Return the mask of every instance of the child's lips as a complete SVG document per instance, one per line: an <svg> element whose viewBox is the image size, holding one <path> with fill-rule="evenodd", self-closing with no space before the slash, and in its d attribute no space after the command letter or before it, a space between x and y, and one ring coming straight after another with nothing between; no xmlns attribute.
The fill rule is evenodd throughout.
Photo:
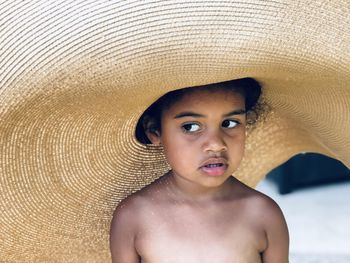
<svg viewBox="0 0 350 263"><path fill-rule="evenodd" d="M227 165L228 167L226 160L222 158L213 158L206 161L200 166L200 170L202 171L206 174L212 176L219 176L225 173L226 169L227 171Z"/></svg>
<svg viewBox="0 0 350 263"><path fill-rule="evenodd" d="M227 165L222 164L219 166L214 166L210 167L206 166L202 166L201 169L202 171L211 176L220 176L224 174L227 168Z"/></svg>

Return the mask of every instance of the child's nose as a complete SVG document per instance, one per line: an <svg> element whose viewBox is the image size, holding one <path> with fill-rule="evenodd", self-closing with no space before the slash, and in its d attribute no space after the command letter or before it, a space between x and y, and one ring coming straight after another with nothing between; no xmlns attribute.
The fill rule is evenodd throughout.
<svg viewBox="0 0 350 263"><path fill-rule="evenodd" d="M205 152L211 151L212 152L222 152L227 150L227 147L222 135L221 135L220 131L214 131L209 134L208 135L204 144L204 148Z"/></svg>

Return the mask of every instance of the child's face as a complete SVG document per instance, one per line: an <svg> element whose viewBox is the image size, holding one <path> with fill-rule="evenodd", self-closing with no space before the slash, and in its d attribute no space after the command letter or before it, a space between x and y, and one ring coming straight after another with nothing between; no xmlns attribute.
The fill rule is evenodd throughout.
<svg viewBox="0 0 350 263"><path fill-rule="evenodd" d="M164 111L161 120L161 134L158 136L153 136L152 142L156 144L160 143L163 147L168 162L172 168L174 175L190 181L205 187L213 187L220 186L238 167L244 154L245 140L245 131L246 117L244 112L245 106L244 99L240 94L219 89L215 91L200 90L191 92L185 95L168 109Z"/></svg>

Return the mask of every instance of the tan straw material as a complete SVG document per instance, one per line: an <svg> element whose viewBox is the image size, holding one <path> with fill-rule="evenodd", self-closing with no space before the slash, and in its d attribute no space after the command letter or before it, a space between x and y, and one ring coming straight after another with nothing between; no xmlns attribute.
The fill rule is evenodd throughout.
<svg viewBox="0 0 350 263"><path fill-rule="evenodd" d="M331 1L327 0L245 0L241 1L209 0L182 1L178 0L134 0L116 1L64 0L2 1L0 5L0 262L109 262L109 227L114 208L122 198L152 181L168 169L159 148L137 144L134 134L137 119L156 98L173 89L245 77L253 77L263 84L265 98L273 111L249 134L245 159L236 177L253 187L270 170L298 152L311 151L324 153L350 165L350 19L350 5L348 0Z"/></svg>

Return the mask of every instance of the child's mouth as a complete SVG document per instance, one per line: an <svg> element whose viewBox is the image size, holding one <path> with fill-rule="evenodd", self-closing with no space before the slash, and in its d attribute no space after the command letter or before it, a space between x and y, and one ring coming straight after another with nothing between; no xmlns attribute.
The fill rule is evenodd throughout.
<svg viewBox="0 0 350 263"><path fill-rule="evenodd" d="M208 164L201 167L201 170L206 174L210 176L220 176L224 174L227 168L227 165L223 163L214 163L212 164Z"/></svg>
<svg viewBox="0 0 350 263"><path fill-rule="evenodd" d="M204 167L211 168L216 167L220 167L224 165L221 163L217 163L215 164L209 164L204 166Z"/></svg>

